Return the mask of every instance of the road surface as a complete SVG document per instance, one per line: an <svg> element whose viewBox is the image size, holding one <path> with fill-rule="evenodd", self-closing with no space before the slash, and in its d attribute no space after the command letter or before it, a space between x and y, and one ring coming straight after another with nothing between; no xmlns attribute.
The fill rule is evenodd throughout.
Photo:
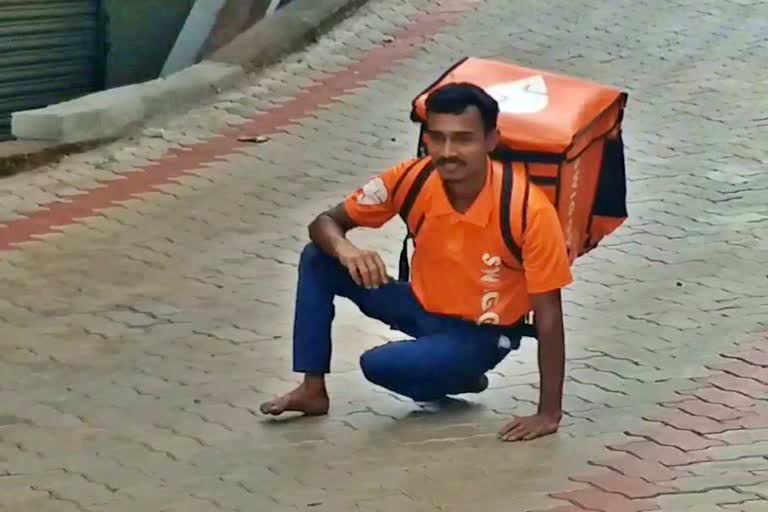
<svg viewBox="0 0 768 512"><path fill-rule="evenodd" d="M0 182L0 327L0 509L6 511L409 511L755 511L768 509L768 272L765 267L768 239L766 109L768 3L731 0L589 2L585 0L374 0L310 48L255 76L208 104L158 123L140 134ZM576 282L566 293L568 364L565 423L559 434L525 444L499 444L494 433L512 415L533 412L537 398L535 344L528 342L493 372L489 391L439 408L423 408L378 389L364 381L356 361L363 350L397 336L340 301L330 390L333 401L330 417L273 422L258 416L258 403L291 388L298 377L290 373L292 305L297 261L311 217L388 166L414 154L417 130L408 120L410 100L446 68L467 54L502 59L612 84L630 92L624 135L628 154L630 220L598 249L576 264ZM396 221L382 231L354 234L359 242L382 252L394 272L402 228Z"/></svg>

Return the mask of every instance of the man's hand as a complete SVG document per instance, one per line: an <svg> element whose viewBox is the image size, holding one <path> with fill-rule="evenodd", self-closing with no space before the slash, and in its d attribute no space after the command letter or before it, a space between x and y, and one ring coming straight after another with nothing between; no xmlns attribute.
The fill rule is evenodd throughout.
<svg viewBox="0 0 768 512"><path fill-rule="evenodd" d="M375 289L387 283L390 279L387 274L386 267L381 257L377 252L359 249L351 243L347 242L337 248L336 253L340 262L349 272L355 283L368 289Z"/></svg>
<svg viewBox="0 0 768 512"><path fill-rule="evenodd" d="M517 417L503 427L499 432L499 438L504 441L511 441L530 440L555 433L558 429L560 421L560 415L552 415L538 414L533 416L521 417Z"/></svg>
<svg viewBox="0 0 768 512"><path fill-rule="evenodd" d="M357 285L370 289L377 288L393 280L387 276L385 264L379 254L374 251L361 250L345 237L346 232L358 226L346 211L343 202L335 207L320 215L309 225L310 239L320 247L323 252L338 259L342 265L346 268Z"/></svg>

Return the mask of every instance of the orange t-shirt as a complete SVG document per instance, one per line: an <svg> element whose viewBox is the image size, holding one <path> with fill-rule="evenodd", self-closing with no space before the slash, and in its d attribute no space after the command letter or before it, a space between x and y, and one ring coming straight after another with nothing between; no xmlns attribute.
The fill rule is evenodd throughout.
<svg viewBox="0 0 768 512"><path fill-rule="evenodd" d="M503 241L500 228L500 195L501 165L489 162L486 184L471 207L463 214L456 211L449 202L438 173L434 171L424 184L414 205L413 212L419 211L424 220L416 236L412 264L411 286L415 295L425 309L432 313L460 317L473 322L506 325L514 324L531 310L529 295L560 289L572 283L572 275L561 226L555 208L542 191L534 185L530 186L527 227L522 241L523 269L519 267ZM349 195L344 202L346 212L360 226L378 228L398 214L408 186L397 184L416 161L412 160L394 167L374 178L362 188ZM511 216L518 215L520 210L513 206Z"/></svg>

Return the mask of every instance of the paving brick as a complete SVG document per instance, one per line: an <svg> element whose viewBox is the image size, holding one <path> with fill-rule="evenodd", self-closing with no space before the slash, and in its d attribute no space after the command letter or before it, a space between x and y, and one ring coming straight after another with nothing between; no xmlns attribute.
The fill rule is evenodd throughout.
<svg viewBox="0 0 768 512"><path fill-rule="evenodd" d="M755 499L757 496L750 493L744 493L734 489L719 489L701 493L683 493L679 494L662 496L656 499L661 510L687 510L696 506L718 506L730 504L736 504Z"/></svg>
<svg viewBox="0 0 768 512"><path fill-rule="evenodd" d="M721 433L729 429L722 423L703 416L699 416L691 415L681 411L673 412L655 417L651 417L645 418L652 421L663 423L676 429L689 431L700 435Z"/></svg>
<svg viewBox="0 0 768 512"><path fill-rule="evenodd" d="M729 391L735 391L744 395L755 398L765 397L768 392L768 386L750 378L742 378L727 374L721 374L708 378L707 381L717 387Z"/></svg>
<svg viewBox="0 0 768 512"><path fill-rule="evenodd" d="M734 360L739 360L755 366L764 367L768 367L768 351L761 350L756 348L757 349L749 349L732 354L727 354L723 357Z"/></svg>
<svg viewBox="0 0 768 512"><path fill-rule="evenodd" d="M768 441L761 441L750 444L744 445L716 446L695 452L712 460L730 460L745 457L753 457L757 456L768 457Z"/></svg>
<svg viewBox="0 0 768 512"><path fill-rule="evenodd" d="M765 509L768 504L768 499L758 499L756 500L750 500L746 501L736 504L728 504L722 505L722 509L730 511L747 512L759 512Z"/></svg>
<svg viewBox="0 0 768 512"><path fill-rule="evenodd" d="M731 420L732 424L737 424L742 427L748 429L763 429L768 428L768 414L756 414L745 416L737 420Z"/></svg>
<svg viewBox="0 0 768 512"><path fill-rule="evenodd" d="M741 485L734 487L738 492L753 494L762 499L768 500L768 483L764 482L754 485Z"/></svg>
<svg viewBox="0 0 768 512"><path fill-rule="evenodd" d="M15 485L14 478L6 478L6 480L11 480L10 484L6 483L1 487L2 491L0 494L0 506L7 510L38 510L38 507L46 506L51 499L47 492L40 490L33 490L30 486ZM65 504L58 502L63 506Z"/></svg>
<svg viewBox="0 0 768 512"><path fill-rule="evenodd" d="M585 488L585 489L561 493L553 494L553 497L571 502L583 508L590 510L603 511L607 512L611 511L638 512L655 510L659 510L658 506L647 500L631 500L621 495L607 492L594 488Z"/></svg>
<svg viewBox="0 0 768 512"><path fill-rule="evenodd" d="M672 490L686 493L695 492L699 493L724 488L724 475L720 473L703 476L682 477L671 482L667 482L659 483L660 487L668 487ZM768 479L765 475L756 475L747 471L745 465L738 466L734 465L736 470L728 473L728 486L732 487L741 486L748 486L765 483Z"/></svg>
<svg viewBox="0 0 768 512"><path fill-rule="evenodd" d="M669 481L689 474L686 467L670 468L658 462L641 459L633 455L624 455L626 456L613 457L592 462L596 465L607 467L627 477L634 478L639 478L652 483L657 482Z"/></svg>
<svg viewBox="0 0 768 512"><path fill-rule="evenodd" d="M61 472L63 473L43 475L39 480L31 484L32 489L42 490L53 494L56 499L74 504L79 508L88 508L94 506L102 506L108 504L112 499L112 492L102 484L91 482L82 475Z"/></svg>
<svg viewBox="0 0 768 512"><path fill-rule="evenodd" d="M681 430L664 425L647 429L635 431L628 431L629 435L646 438L651 440L660 445L675 447L683 451L700 450L706 448L723 444L723 442L712 439L708 439L691 431Z"/></svg>
<svg viewBox="0 0 768 512"><path fill-rule="evenodd" d="M741 430L734 430L720 434L713 434L706 437L719 440L731 445L750 444L763 441L768 441L768 429L758 429L750 430L745 429Z"/></svg>
<svg viewBox="0 0 768 512"><path fill-rule="evenodd" d="M735 376L756 380L764 384L768 384L768 367L751 364L741 360L737 360L729 363L714 366L713 368L718 370Z"/></svg>
<svg viewBox="0 0 768 512"><path fill-rule="evenodd" d="M719 404L709 403L702 400L685 400L672 404L668 407L675 407L691 415L707 417L719 421L732 420L740 418L746 415L747 413Z"/></svg>
<svg viewBox="0 0 768 512"><path fill-rule="evenodd" d="M525 511L528 512L583 512L585 509L580 506L572 505L566 505L547 509L535 510Z"/></svg>
<svg viewBox="0 0 768 512"><path fill-rule="evenodd" d="M657 462L670 466L674 466L688 464L709 459L700 451L687 453L676 447L670 446L664 446L651 441L635 441L627 443L619 444L608 446L612 450L629 453L637 457L648 461Z"/></svg>
<svg viewBox="0 0 768 512"><path fill-rule="evenodd" d="M742 409L747 409L754 406L754 400L746 395L733 391L724 390L713 387L708 387L684 393L692 395L708 403L717 404Z"/></svg>
<svg viewBox="0 0 768 512"><path fill-rule="evenodd" d="M700 462L686 466L679 466L678 469L684 469L696 476L721 475L733 472L746 471L756 474L766 468L766 458L759 456L728 460L717 460Z"/></svg>
<svg viewBox="0 0 768 512"><path fill-rule="evenodd" d="M587 483L602 490L612 493L617 493L631 499L646 498L651 498L674 487L675 483L669 483L664 487L659 487L649 483L642 478L626 476L612 471L599 473L595 475L586 477L572 477L573 481Z"/></svg>

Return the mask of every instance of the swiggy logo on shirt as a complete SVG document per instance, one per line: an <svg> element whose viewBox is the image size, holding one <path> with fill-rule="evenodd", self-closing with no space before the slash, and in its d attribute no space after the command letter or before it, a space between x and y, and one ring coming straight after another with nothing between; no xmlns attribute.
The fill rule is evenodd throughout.
<svg viewBox="0 0 768 512"><path fill-rule="evenodd" d="M366 206L372 206L385 204L388 198L388 191L384 181L380 178L375 178L367 183L360 191L357 196L357 200L358 204Z"/></svg>
<svg viewBox="0 0 768 512"><path fill-rule="evenodd" d="M497 290L500 276L502 261L500 257L492 255L488 253L483 253L482 258L483 265L481 281L483 284L483 292L480 303L481 311L482 312L477 321L478 324L494 324L496 325L500 323L500 315L492 309L498 304L500 295Z"/></svg>

